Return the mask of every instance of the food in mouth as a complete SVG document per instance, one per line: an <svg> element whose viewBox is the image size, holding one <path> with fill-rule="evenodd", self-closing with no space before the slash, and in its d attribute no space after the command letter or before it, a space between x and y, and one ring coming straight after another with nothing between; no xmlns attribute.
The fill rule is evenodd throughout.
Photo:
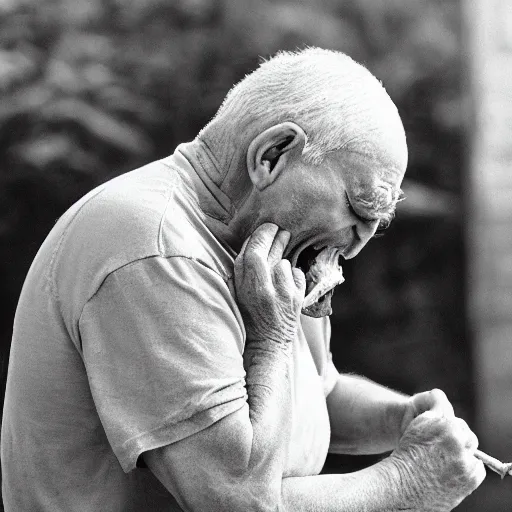
<svg viewBox="0 0 512 512"><path fill-rule="evenodd" d="M339 264L340 252L339 248L327 247L319 252L311 248L307 248L299 255L298 264L305 273L306 283L306 295L303 303L302 314L318 318L332 314L331 301L335 286L344 282L342 269Z"/></svg>

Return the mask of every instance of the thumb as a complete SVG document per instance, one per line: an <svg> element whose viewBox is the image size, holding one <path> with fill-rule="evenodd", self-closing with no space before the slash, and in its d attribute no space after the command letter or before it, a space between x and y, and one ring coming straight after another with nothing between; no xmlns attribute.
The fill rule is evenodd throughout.
<svg viewBox="0 0 512 512"><path fill-rule="evenodd" d="M454 417L454 410L452 405L449 401L444 392L439 389L433 389L433 390L417 394L412 397L412 401L417 415L427 411L431 411L438 416L450 417Z"/></svg>

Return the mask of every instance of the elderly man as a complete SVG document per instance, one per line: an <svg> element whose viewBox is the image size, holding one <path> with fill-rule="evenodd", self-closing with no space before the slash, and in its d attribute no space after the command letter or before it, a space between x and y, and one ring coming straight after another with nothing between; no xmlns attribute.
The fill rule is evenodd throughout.
<svg viewBox="0 0 512 512"><path fill-rule="evenodd" d="M338 374L331 361L329 347L330 283L314 305L303 309L304 293L319 284L310 267L318 254L328 254L339 281L338 256L351 259L393 216L407 162L405 135L396 109L378 81L364 68L343 54L316 49L281 54L266 62L232 89L218 112L193 142L179 146L173 155L115 179L90 192L61 217L42 246L28 274L16 314L2 430L3 493L7 511L278 511L449 511L480 484L486 472L474 455L478 441L438 389L408 397L361 378ZM377 464L352 474L319 476L328 450L341 453L393 453Z"/></svg>

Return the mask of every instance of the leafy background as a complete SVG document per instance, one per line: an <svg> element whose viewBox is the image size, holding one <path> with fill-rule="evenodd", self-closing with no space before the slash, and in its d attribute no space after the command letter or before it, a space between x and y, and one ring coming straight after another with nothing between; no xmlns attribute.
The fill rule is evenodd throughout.
<svg viewBox="0 0 512 512"><path fill-rule="evenodd" d="M35 253L57 218L79 197L104 180L171 153L177 144L191 139L216 111L228 88L275 51L313 45L344 51L367 66L384 84L400 110L408 137L410 161L404 190L408 196L386 236L372 242L359 257L345 264L346 282L335 295L332 347L338 369L360 373L408 393L442 387L455 404L456 412L470 422L474 414L470 344L465 321L464 258L462 217L465 143L465 95L462 86L460 7L458 0L336 0L291 2L272 0L5 0L0 3L0 273L0 323L2 386L5 380L13 316L23 280ZM330 470L349 470L369 460L329 457Z"/></svg>

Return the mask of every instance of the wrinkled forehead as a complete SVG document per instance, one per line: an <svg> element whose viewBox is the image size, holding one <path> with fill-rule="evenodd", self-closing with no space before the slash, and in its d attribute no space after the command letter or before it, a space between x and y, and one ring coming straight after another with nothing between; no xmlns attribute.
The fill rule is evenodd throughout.
<svg viewBox="0 0 512 512"><path fill-rule="evenodd" d="M405 172L406 162L381 154L353 151L344 151L342 169L344 182L347 193L353 203L371 214L388 214L393 212L397 203L404 197L400 187Z"/></svg>
<svg viewBox="0 0 512 512"><path fill-rule="evenodd" d="M393 213L399 201L404 198L403 192L398 188L391 186L384 180L375 180L370 183L364 183L358 186L351 187L348 192L354 206L358 207L368 212L371 216L386 215Z"/></svg>

